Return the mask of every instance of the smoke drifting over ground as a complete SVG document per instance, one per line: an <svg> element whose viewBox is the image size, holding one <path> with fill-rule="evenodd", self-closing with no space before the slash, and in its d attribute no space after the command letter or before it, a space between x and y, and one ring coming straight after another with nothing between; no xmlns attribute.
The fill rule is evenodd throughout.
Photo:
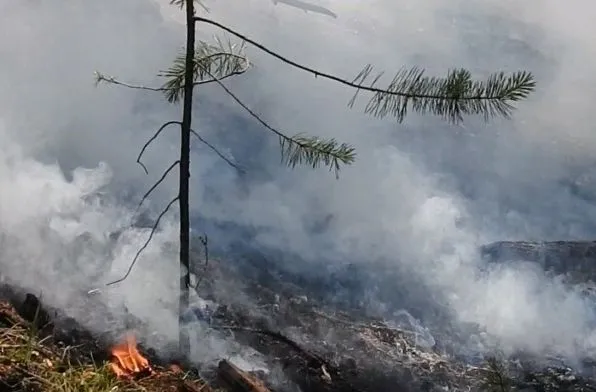
<svg viewBox="0 0 596 392"><path fill-rule="evenodd" d="M554 349L570 355L596 347L592 304L539 271L517 266L486 267L478 257L477 246L495 239L594 238L596 210L591 196L596 189L591 178L596 139L590 127L594 122L592 103L596 54L590 40L596 32L592 22L596 5L584 0L569 4L554 0L458 2L425 1L351 0L319 2L339 16L335 19L262 0L248 0L232 6L220 0L208 3L212 17L303 63L351 78L368 62L390 73L402 66L425 65L431 74L443 74L448 68L465 66L481 77L491 71L529 69L537 75L539 89L529 102L521 104L513 120L485 123L469 118L463 126L449 126L435 118L410 116L404 124L374 119L345 107L353 91L304 75L249 48L248 54L256 68L229 83L239 97L273 124L291 133L305 132L353 143L359 155L355 166L344 169L338 182L326 170L288 169L280 166L276 139L264 133L214 85L199 89L195 129L250 169L243 181L206 148L198 146L193 159L193 209L211 222L229 221L258 230L253 243L295 253L312 263L323 260L408 271L394 286L420 280L428 291L419 296L441 298L461 322L478 323L508 348ZM146 162L151 174L147 177L135 163L137 150L162 122L179 118L180 109L165 104L160 96L114 87L93 87L95 69L132 82L151 84L157 71L167 67L184 42L183 29L175 20L176 9L147 0L76 2L41 0L0 4L0 198L1 272L59 303L66 303L73 290L92 288L123 273L148 232L130 230L114 244L106 234L131 222L131 206L176 156L178 138L173 130L147 152ZM127 281L109 291L114 301L124 301L136 313L154 322L155 327L175 337L171 312L176 302L177 268L175 252L160 251L160 244L176 238L174 220L160 234ZM176 194L175 175L152 199L152 207L159 210ZM75 250L74 238L85 231L106 247ZM207 40L215 30L199 26ZM101 277L112 261L112 272ZM328 217L321 230L312 230Z"/></svg>

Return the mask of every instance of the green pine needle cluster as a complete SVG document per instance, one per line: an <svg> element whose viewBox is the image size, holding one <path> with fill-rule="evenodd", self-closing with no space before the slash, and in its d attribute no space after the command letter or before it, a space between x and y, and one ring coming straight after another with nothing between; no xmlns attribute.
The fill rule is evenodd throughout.
<svg viewBox="0 0 596 392"><path fill-rule="evenodd" d="M376 75L371 82L365 85L373 70L373 66L367 65L352 82L361 86L348 105L353 106L360 90L374 91L374 95L365 107L365 113L382 118L388 115L394 116L399 122L403 121L410 109L420 114L431 114L438 115L451 122L460 123L465 115L481 115L487 120L492 117L500 116L508 118L515 108L513 104L527 97L534 89L536 84L533 75L525 70L508 75L503 72L493 73L485 81L473 80L470 71L463 69L450 70L446 77L430 77L425 75L425 71L419 68L403 69L396 74L386 88L378 89L376 85L383 75L382 72Z"/></svg>
<svg viewBox="0 0 596 392"><path fill-rule="evenodd" d="M219 85L222 90L266 129L279 137L281 149L282 161L288 164L292 168L299 164L307 164L315 168L323 164L326 166L338 176L341 164L350 165L355 159L355 149L351 146L344 143L338 144L335 139L325 140L316 137L306 136L301 134L291 137L273 127L250 108L235 94L225 85L222 83L221 78L211 72L208 67L203 67L202 72L208 76L208 82L213 82ZM227 76L232 74L224 73Z"/></svg>
<svg viewBox="0 0 596 392"><path fill-rule="evenodd" d="M339 143L334 139L322 140L318 137L302 135L296 135L292 137L279 136L280 146L282 154L282 162L286 163L289 167L293 168L297 165L305 164L317 169L322 164L327 167L338 176L341 165L348 165L354 162L356 155L354 147L344 143Z"/></svg>
<svg viewBox="0 0 596 392"><path fill-rule="evenodd" d="M184 1L186 0L171 0L170 3L172 5L178 6L179 8L183 8L186 2ZM209 11L202 1L198 0L194 0L195 4L197 4L201 7L206 11L208 12Z"/></svg>
<svg viewBox="0 0 596 392"><path fill-rule="evenodd" d="M195 84L203 84L212 82L216 79L221 80L234 75L245 73L250 66L249 62L244 54L245 43L239 45L233 44L228 40L225 44L219 37L215 37L215 44L210 44L203 41L198 42L195 49L195 57L193 75L193 80L195 80ZM161 71L158 75L167 79L161 88L164 92L167 100L171 103L179 102L183 98L185 65L185 52L178 55L169 69L165 71Z"/></svg>

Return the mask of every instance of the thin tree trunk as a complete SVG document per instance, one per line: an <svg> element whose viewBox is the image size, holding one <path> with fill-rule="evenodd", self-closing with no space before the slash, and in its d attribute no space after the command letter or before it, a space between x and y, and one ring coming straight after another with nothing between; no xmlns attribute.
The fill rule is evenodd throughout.
<svg viewBox="0 0 596 392"><path fill-rule="evenodd" d="M189 199L190 157L190 142L192 115L193 81L195 42L194 0L186 0L186 19L187 29L184 90L183 113L181 132L180 168L179 189L180 225L180 287L179 310L179 342L180 354L187 356L190 354L190 342L188 331L182 325L181 315L189 308L190 268L190 232Z"/></svg>

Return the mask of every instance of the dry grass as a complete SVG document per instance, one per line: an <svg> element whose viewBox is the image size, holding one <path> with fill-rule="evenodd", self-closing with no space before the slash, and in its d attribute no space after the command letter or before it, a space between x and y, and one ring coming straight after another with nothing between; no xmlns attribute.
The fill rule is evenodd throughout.
<svg viewBox="0 0 596 392"><path fill-rule="evenodd" d="M60 348L49 344L49 340L39 339L35 330L18 315L11 306L0 302L0 391L39 392L43 391L62 392L149 392L170 392L212 392L211 388L200 380L193 380L181 370L156 368L154 373L134 380L116 378L108 363L96 361L88 355L85 361L74 362L69 352L76 349Z"/></svg>

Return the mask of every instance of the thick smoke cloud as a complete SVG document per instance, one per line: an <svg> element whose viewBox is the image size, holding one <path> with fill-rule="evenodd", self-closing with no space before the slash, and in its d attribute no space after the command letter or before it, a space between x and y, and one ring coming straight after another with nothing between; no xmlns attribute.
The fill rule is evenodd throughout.
<svg viewBox="0 0 596 392"><path fill-rule="evenodd" d="M553 0L471 2L328 0L319 2L339 16L335 19L263 0L248 0L232 7L220 0L207 3L212 17L303 63L351 78L369 61L388 73L404 66L423 65L434 75L459 66L469 67L479 78L494 70L530 69L538 76L539 89L529 102L521 104L512 121L497 120L487 124L471 118L463 126L450 126L435 118L412 116L403 124L371 118L345 106L354 91L305 75L250 48L248 53L255 66L248 74L230 81L230 88L272 124L290 133L305 132L353 143L358 151L357 164L344 170L338 182L330 173L303 168L292 171L280 166L276 139L264 133L214 85L198 89L195 129L250 169L247 178L240 178L206 148L198 146L193 157L193 209L209 222L231 222L254 229L253 245L276 248L306 258L305 269L322 260L365 266L374 277L376 269L401 271L390 291L409 281L423 281L426 292L410 294L414 299L437 298L462 322L478 324L507 348L552 349L571 355L594 347L593 310L583 297L535 269L511 265L488 267L478 258L477 246L495 239L590 238L596 232L591 169L596 142L590 128L594 116L590 107L596 57L590 41L595 29L589 18L596 6L584 0L574 6ZM3 273L29 287L44 291L59 304L66 304L72 291L91 288L123 273L148 232L128 231L114 245L105 233L127 225L134 203L177 155L175 132L165 135L147 152L148 177L135 164L137 151L160 123L180 116L179 108L165 104L160 96L116 87L93 86L93 71L98 70L132 82L156 85L155 73L167 67L184 42L179 13L166 4L142 0L87 2L44 1L8 2L0 6L0 88L0 187L1 264ZM174 219L158 237L128 281L109 291L111 300L124 302L164 333L175 337L173 310L177 280L175 253L163 250L161 244L176 239ZM86 232L107 249L72 252L75 235ZM177 192L174 178L152 197L151 208L161 209ZM199 25L204 40L216 30ZM212 239L223 243L231 239L225 234ZM108 278L100 273L111 266Z"/></svg>

